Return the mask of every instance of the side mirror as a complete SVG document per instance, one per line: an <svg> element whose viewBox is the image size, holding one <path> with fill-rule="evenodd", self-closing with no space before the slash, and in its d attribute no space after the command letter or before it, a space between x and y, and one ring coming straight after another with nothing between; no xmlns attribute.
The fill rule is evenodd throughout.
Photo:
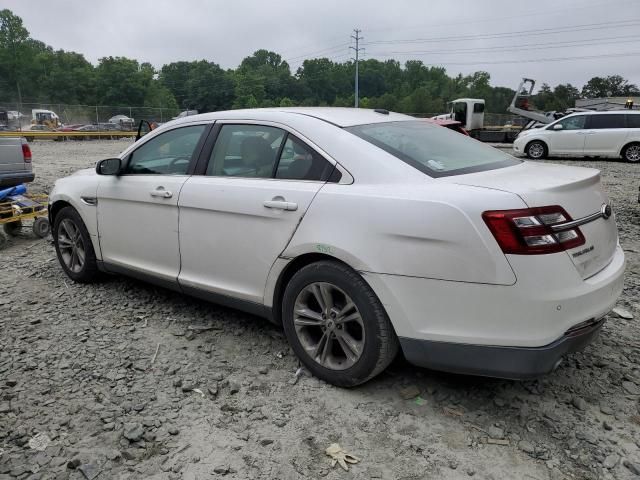
<svg viewBox="0 0 640 480"><path fill-rule="evenodd" d="M111 158L107 159L101 160L96 164L96 170L97 174L102 175L119 175L121 168L121 159L117 158Z"/></svg>
<svg viewBox="0 0 640 480"><path fill-rule="evenodd" d="M553 126L553 130L561 130L563 129L563 125L561 124L554 124Z"/></svg>

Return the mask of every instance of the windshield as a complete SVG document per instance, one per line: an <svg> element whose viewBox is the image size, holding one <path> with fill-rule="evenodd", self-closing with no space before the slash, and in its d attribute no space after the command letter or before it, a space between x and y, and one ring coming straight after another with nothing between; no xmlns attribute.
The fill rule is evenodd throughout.
<svg viewBox="0 0 640 480"><path fill-rule="evenodd" d="M346 130L375 145L431 177L451 176L506 167L521 163L520 160L471 138L442 127L430 124L425 121L403 121L362 125L345 128Z"/></svg>

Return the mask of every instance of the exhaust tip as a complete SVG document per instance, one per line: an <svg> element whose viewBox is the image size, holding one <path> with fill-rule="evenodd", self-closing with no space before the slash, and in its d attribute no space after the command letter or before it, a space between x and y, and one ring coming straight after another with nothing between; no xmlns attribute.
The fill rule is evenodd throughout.
<svg viewBox="0 0 640 480"><path fill-rule="evenodd" d="M562 356L561 358L557 360L552 368L552 371L554 371L562 364L563 360Z"/></svg>

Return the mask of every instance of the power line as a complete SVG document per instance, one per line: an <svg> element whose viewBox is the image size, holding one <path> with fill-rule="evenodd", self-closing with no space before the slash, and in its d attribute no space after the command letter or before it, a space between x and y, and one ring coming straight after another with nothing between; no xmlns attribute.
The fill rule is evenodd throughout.
<svg viewBox="0 0 640 480"><path fill-rule="evenodd" d="M474 35L438 36L423 38L408 39L386 40L382 40L367 42L367 45L377 45L423 43L449 41L461 41L481 39L488 39L524 36L530 34L534 34L538 35L542 33L548 34L595 30L613 28L623 28L636 26L640 23L640 19L633 19L631 20L626 20L577 25L562 27L557 27L540 29L522 30L496 33L480 34Z"/></svg>
<svg viewBox="0 0 640 480"><path fill-rule="evenodd" d="M593 55L577 56L561 57L537 59L522 59L498 61L484 61L462 62L449 62L429 63L423 65L427 66L459 65L483 65L504 64L527 63L538 63L562 61L579 60L601 58L628 57L633 56L640 56L640 51L636 52L630 52L615 54L607 54Z"/></svg>
<svg viewBox="0 0 640 480"><path fill-rule="evenodd" d="M341 43L341 44L321 50L316 51L307 53L293 57L288 58L283 61L289 62L296 61L302 58L329 52L341 49L345 49L351 44L347 43Z"/></svg>
<svg viewBox="0 0 640 480"><path fill-rule="evenodd" d="M441 27L454 26L489 22L498 20L519 19L526 17L542 15L546 17L555 14L568 11L573 12L578 8L582 10L603 5L611 6L611 0L606 1L600 1L592 3L585 3L581 1L576 5L560 9L550 10L542 8L537 8L536 10L520 11L514 15L485 17L477 19L465 20L457 20L449 22L442 22L434 23L413 27L402 27L403 31L422 30ZM398 27L372 28L366 28L370 32L397 31ZM625 0L617 2L617 5L632 3L637 3L637 0Z"/></svg>
<svg viewBox="0 0 640 480"><path fill-rule="evenodd" d="M484 52L488 51L493 52L499 51L503 53L511 51L516 52L523 50L531 50L562 47L579 47L584 46L626 43L633 40L640 39L640 35L636 35L605 37L581 40L575 40L556 42L537 43L529 44L521 44L517 46L510 45L445 50L432 50L428 51L422 50L376 52L371 54L385 55L387 54L402 55L410 55L417 54L424 55L428 54L433 55L476 53Z"/></svg>

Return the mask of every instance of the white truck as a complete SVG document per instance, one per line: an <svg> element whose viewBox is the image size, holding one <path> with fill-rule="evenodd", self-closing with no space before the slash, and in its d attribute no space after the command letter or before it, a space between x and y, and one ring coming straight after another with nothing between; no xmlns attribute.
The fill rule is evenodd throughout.
<svg viewBox="0 0 640 480"><path fill-rule="evenodd" d="M12 187L33 181L35 176L33 172L31 151L27 142L24 138L16 137L0 137L0 190Z"/></svg>
<svg viewBox="0 0 640 480"><path fill-rule="evenodd" d="M524 122L520 125L511 124L488 126L484 125L485 100L473 98L459 98L450 102L451 108L449 113L432 117L439 120L452 119L461 122L462 126L473 137L484 142L507 143L512 143L522 129L530 128L550 123L570 112L544 112L534 109L531 100L536 80L523 78L516 91L507 111L523 118ZM570 109L571 112L582 109Z"/></svg>
<svg viewBox="0 0 640 480"><path fill-rule="evenodd" d="M57 128L61 125L59 116L54 112L50 110L40 109L32 109L32 125L42 125L53 129Z"/></svg>

